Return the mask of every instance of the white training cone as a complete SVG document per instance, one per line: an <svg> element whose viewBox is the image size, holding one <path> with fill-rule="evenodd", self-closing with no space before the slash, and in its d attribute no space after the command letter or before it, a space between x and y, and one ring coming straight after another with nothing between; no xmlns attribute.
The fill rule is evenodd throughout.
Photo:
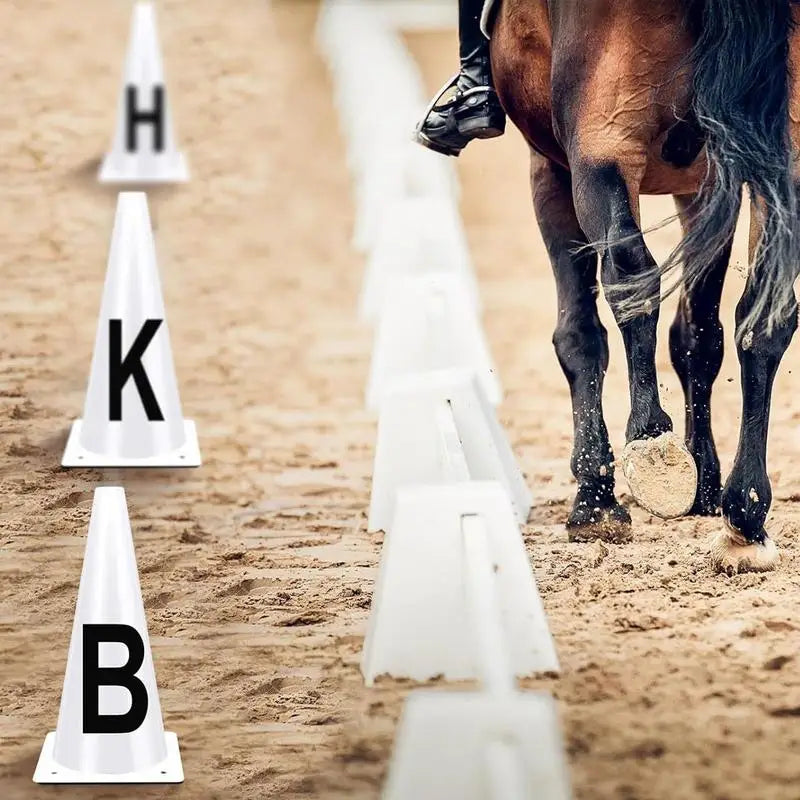
<svg viewBox="0 0 800 800"><path fill-rule="evenodd" d="M189 176L185 157L176 147L164 76L156 26L154 4L149 2L137 2L134 7L122 89L120 95L115 137L111 150L104 159L99 176L100 182L115 183L170 183L187 181Z"/></svg>
<svg viewBox="0 0 800 800"><path fill-rule="evenodd" d="M448 797L464 800L571 800L571 791L560 725L554 701L547 693L515 692L500 696L485 693L447 692L432 690L419 690L409 695L400 721L395 748L382 800L441 800Z"/></svg>
<svg viewBox="0 0 800 800"><path fill-rule="evenodd" d="M389 530L394 513L397 492L400 487L417 484L438 484L451 482L446 465L446 430L451 427L462 448L468 471L467 480L497 480L507 491L518 523L526 522L531 506L531 495L503 430L474 373L463 370L446 370L413 375L397 382L384 397L381 406L376 445L368 526L368 531Z"/></svg>
<svg viewBox="0 0 800 800"><path fill-rule="evenodd" d="M368 686L380 675L423 681L440 675L449 681L476 678L487 673L476 638L474 612L470 604L464 519L478 515L486 529L486 546L492 572L501 637L508 651L509 678L559 670L557 656L520 531L507 495L499 483L469 481L447 485L405 487L398 491L395 515L384 543L361 664L362 673Z"/></svg>
<svg viewBox="0 0 800 800"><path fill-rule="evenodd" d="M36 783L182 783L183 772L176 734L164 731L124 490L116 486L95 489L95 493L56 731L47 734L33 778Z"/></svg>
<svg viewBox="0 0 800 800"><path fill-rule="evenodd" d="M73 424L62 461L65 467L196 467L201 463L194 421L183 420L159 279L146 195L140 192L119 194L107 271L83 416Z"/></svg>
<svg viewBox="0 0 800 800"><path fill-rule="evenodd" d="M366 394L366 405L370 410L379 411L384 398L398 380L413 374L462 367L474 372L493 406L499 404L502 398L502 390L479 319L470 303L468 294L456 276L451 274L437 274L421 277L406 277L393 282L376 331Z"/></svg>
<svg viewBox="0 0 800 800"><path fill-rule="evenodd" d="M388 298L395 304L393 280L399 277L444 274L456 276L466 291L469 303L476 310L480 308L479 291L474 275L470 253L460 214L453 200L441 195L435 196L401 197L383 206L380 220L375 222L375 230L360 299L359 312L361 319L368 321L378 320L389 304L383 302ZM365 184L364 191L373 191Z"/></svg>

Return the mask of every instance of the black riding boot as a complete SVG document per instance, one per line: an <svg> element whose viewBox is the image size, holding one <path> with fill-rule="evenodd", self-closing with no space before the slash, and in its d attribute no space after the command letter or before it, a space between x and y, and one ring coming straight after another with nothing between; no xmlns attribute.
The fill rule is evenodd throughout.
<svg viewBox="0 0 800 800"><path fill-rule="evenodd" d="M484 0L459 0L460 71L437 94L415 132L415 139L421 144L444 155L457 156L470 140L477 138L492 138L504 134L506 119L493 85L491 72L489 43L480 29L480 18Z"/></svg>

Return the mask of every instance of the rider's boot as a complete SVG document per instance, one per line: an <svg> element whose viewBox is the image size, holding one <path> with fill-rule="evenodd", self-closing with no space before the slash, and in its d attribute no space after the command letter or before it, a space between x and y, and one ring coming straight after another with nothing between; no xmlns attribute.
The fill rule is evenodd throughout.
<svg viewBox="0 0 800 800"><path fill-rule="evenodd" d="M491 71L489 43L480 29L480 22L483 0L459 0L460 71L437 94L415 132L415 139L421 144L444 155L457 156L470 140L477 138L492 138L502 135L505 129L506 117L494 88Z"/></svg>

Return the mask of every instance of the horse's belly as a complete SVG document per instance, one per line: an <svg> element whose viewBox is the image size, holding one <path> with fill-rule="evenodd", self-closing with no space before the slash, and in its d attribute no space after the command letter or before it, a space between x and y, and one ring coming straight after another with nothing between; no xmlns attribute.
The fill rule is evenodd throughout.
<svg viewBox="0 0 800 800"><path fill-rule="evenodd" d="M514 4L506 0L496 20L492 34L492 59L497 91L506 110L531 147L551 160L566 166L566 157L553 132L551 86L550 80L552 53L547 2L543 0L518 0ZM523 46L519 46L520 31L526 31Z"/></svg>

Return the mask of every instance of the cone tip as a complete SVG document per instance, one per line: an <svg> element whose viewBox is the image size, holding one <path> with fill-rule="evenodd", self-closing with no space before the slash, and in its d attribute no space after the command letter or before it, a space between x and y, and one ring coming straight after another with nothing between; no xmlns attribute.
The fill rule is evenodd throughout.
<svg viewBox="0 0 800 800"><path fill-rule="evenodd" d="M147 197L146 192L140 191L120 191L118 194L118 204L122 204L129 205L145 203L147 202Z"/></svg>
<svg viewBox="0 0 800 800"><path fill-rule="evenodd" d="M132 29L134 39L141 41L155 37L155 29L156 23L154 3L146 0L137 0L133 7Z"/></svg>
<svg viewBox="0 0 800 800"><path fill-rule="evenodd" d="M95 488L93 502L93 510L99 503L123 504L127 508L125 491L123 487L119 486L103 486Z"/></svg>
<svg viewBox="0 0 800 800"><path fill-rule="evenodd" d="M116 494L120 495L124 497L125 493L124 487L120 486L100 486L95 488L95 495L101 495L112 496Z"/></svg>
<svg viewBox="0 0 800 800"><path fill-rule="evenodd" d="M146 192L140 191L122 191L118 193L117 201L116 214L117 220L126 217L142 220L144 219L149 220L149 206Z"/></svg>
<svg viewBox="0 0 800 800"><path fill-rule="evenodd" d="M134 15L142 17L148 17L154 15L154 3L149 0L138 0L134 5Z"/></svg>
<svg viewBox="0 0 800 800"><path fill-rule="evenodd" d="M109 487L99 487L95 489L89 524L87 547L87 554L93 549L99 547L103 550L109 547L120 547L123 540L127 540L132 543L132 534L125 490L117 485ZM88 554L83 562L85 571Z"/></svg>

